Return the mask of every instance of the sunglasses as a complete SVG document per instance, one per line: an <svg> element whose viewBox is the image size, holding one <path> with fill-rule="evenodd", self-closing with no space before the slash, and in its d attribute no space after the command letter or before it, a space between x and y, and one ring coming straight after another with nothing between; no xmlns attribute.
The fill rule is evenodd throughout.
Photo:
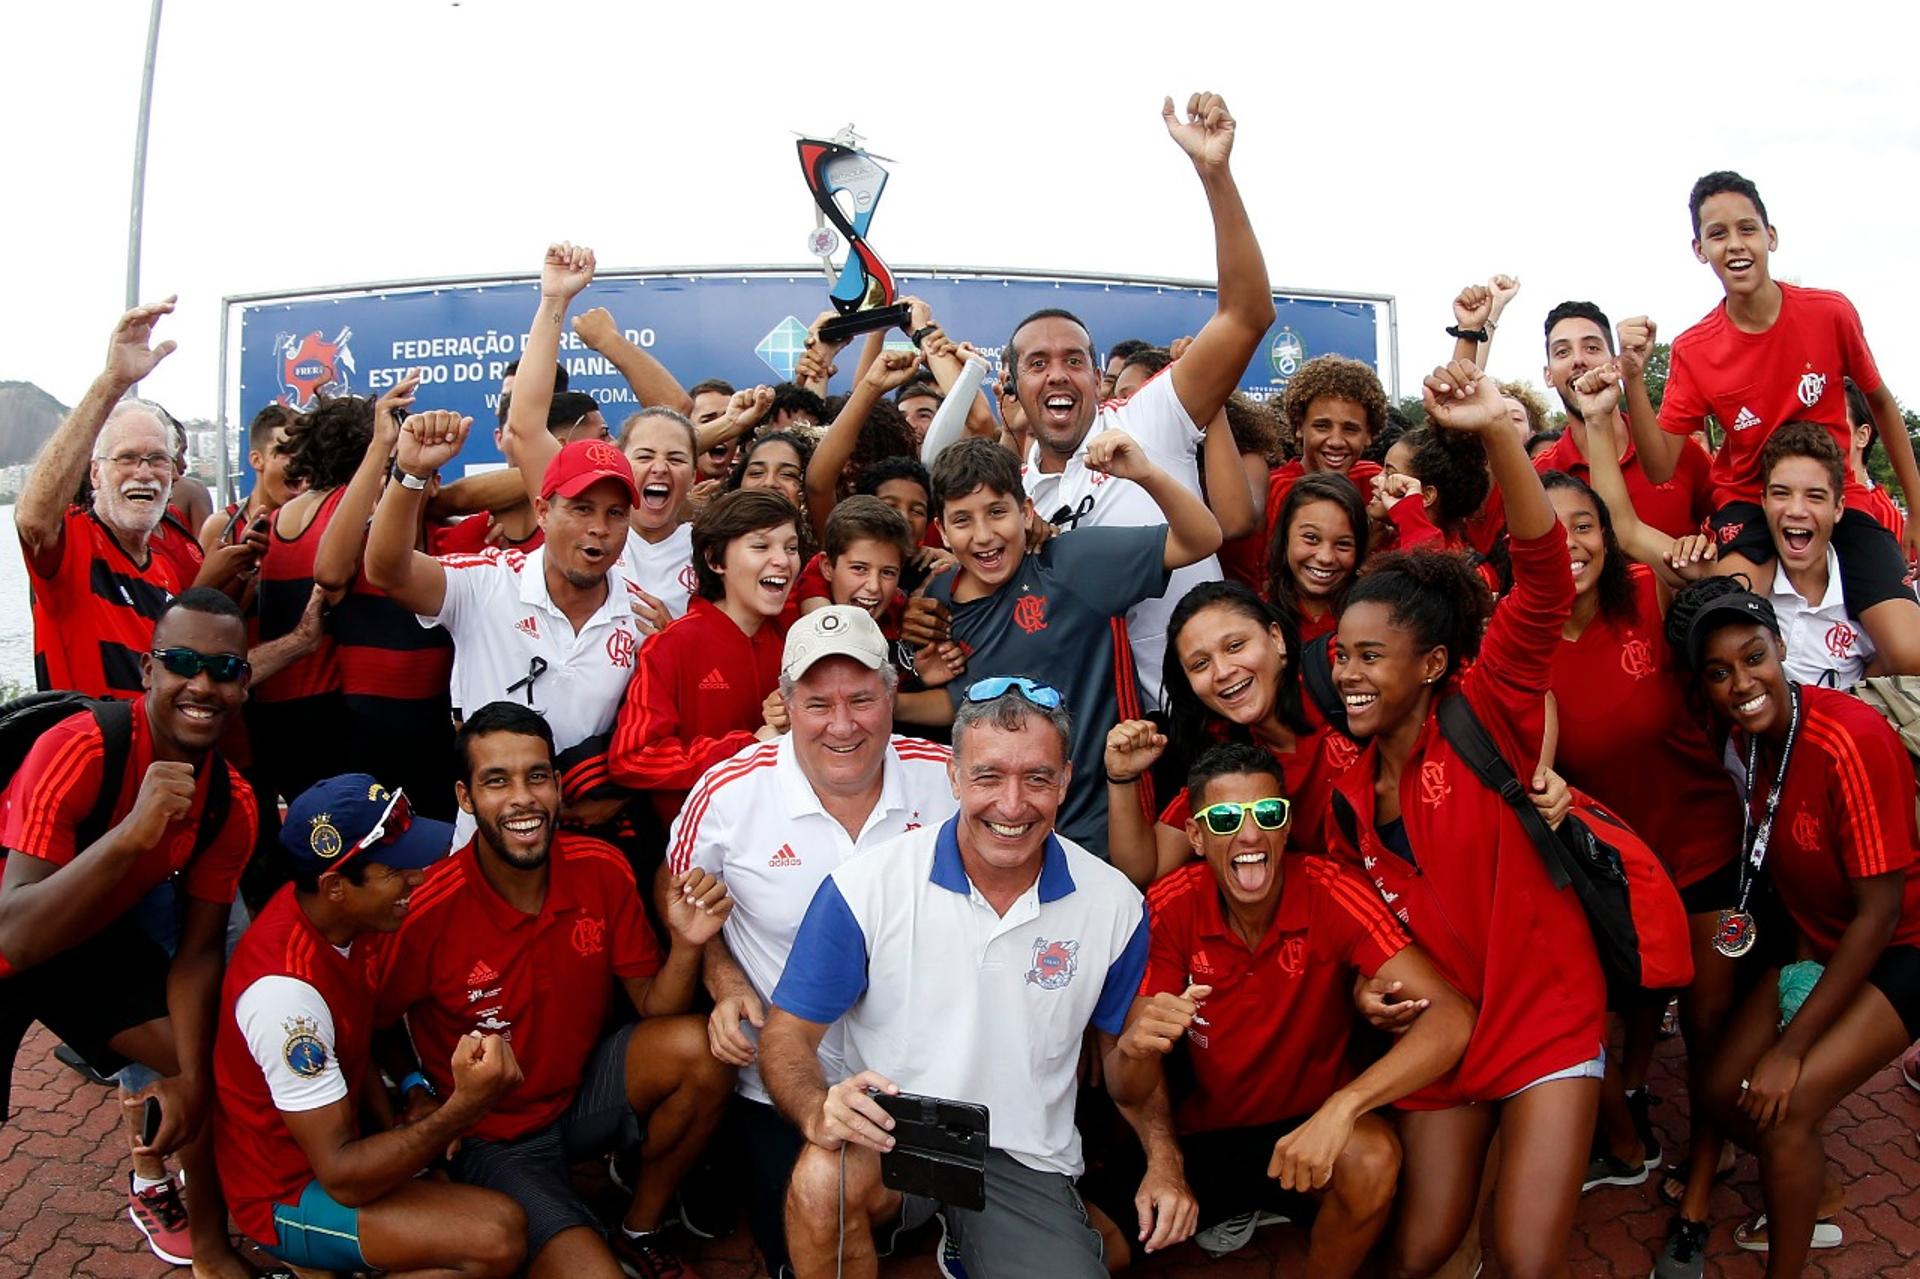
<svg viewBox="0 0 1920 1279"><path fill-rule="evenodd" d="M1011 691L1018 692L1025 700L1045 710L1057 709L1062 705L1063 695L1053 687L1027 677L1015 676L1003 676L982 679L967 687L964 694L964 700L971 703L992 701Z"/></svg>
<svg viewBox="0 0 1920 1279"><path fill-rule="evenodd" d="M251 671L250 663L244 658L233 654L204 654L188 648L178 647L151 651L150 656L161 664L168 673L184 679L191 679L204 671L217 683L228 683L242 679Z"/></svg>
<svg viewBox="0 0 1920 1279"><path fill-rule="evenodd" d="M1287 823L1290 812L1290 800L1280 797L1269 797L1254 801L1241 803L1223 802L1211 805L1196 814L1210 833L1219 836L1231 836L1240 830L1248 813L1252 813L1255 824L1259 829L1269 831L1278 830Z"/></svg>
<svg viewBox="0 0 1920 1279"><path fill-rule="evenodd" d="M402 790L396 790L379 820L368 833L353 846L351 853L362 852L377 845L392 844L404 836L411 827L413 819L410 802Z"/></svg>

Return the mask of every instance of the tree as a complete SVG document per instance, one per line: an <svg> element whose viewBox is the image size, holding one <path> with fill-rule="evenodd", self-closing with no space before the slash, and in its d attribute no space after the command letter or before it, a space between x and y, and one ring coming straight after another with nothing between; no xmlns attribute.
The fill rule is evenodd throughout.
<svg viewBox="0 0 1920 1279"><path fill-rule="evenodd" d="M1671 346L1664 342L1655 342L1648 359L1644 374L1652 404L1657 410L1661 405L1670 370Z"/></svg>

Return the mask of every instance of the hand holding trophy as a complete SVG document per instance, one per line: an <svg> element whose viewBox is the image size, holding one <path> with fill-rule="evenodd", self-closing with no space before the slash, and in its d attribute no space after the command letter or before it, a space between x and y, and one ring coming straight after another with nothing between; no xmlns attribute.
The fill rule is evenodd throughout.
<svg viewBox="0 0 1920 1279"><path fill-rule="evenodd" d="M871 155L859 149L857 136L850 125L832 140L801 137L796 145L808 188L822 217L848 244L847 256L829 296L839 316L820 327L820 340L837 346L860 334L906 324L910 307L897 300L898 290L890 270L866 241L866 233L886 183L888 173ZM833 251L833 237L822 227L809 245L825 259Z"/></svg>

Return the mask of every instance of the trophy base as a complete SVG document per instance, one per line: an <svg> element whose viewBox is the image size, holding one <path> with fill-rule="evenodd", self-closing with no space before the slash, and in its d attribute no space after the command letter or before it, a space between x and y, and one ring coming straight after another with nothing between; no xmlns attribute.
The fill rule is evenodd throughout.
<svg viewBox="0 0 1920 1279"><path fill-rule="evenodd" d="M859 335L892 327L905 327L910 315L910 306L904 302L891 305L858 310L838 316L822 324L819 331L822 341L839 344Z"/></svg>

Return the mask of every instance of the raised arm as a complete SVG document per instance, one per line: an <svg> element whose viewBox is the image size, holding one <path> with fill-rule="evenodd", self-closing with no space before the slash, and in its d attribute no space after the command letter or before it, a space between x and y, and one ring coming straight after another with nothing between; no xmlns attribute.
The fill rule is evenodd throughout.
<svg viewBox="0 0 1920 1279"><path fill-rule="evenodd" d="M1636 514L1614 446L1615 432L1620 429L1618 406L1622 387L1619 373L1610 365L1584 373L1569 385L1568 393L1584 419L1569 417L1567 427L1588 463L1592 487L1607 507L1617 542L1631 558L1651 568L1668 587L1678 587L1686 579L1673 568L1674 539L1644 523Z"/></svg>
<svg viewBox="0 0 1920 1279"><path fill-rule="evenodd" d="M1167 520L1168 530L1164 560L1165 568L1174 569L1198 562L1218 550L1222 542L1221 528L1204 502L1151 460L1137 442L1124 431L1110 430L1097 435L1087 445L1085 459L1088 468L1137 483L1154 500Z"/></svg>
<svg viewBox="0 0 1920 1279"><path fill-rule="evenodd" d="M773 389L764 384L734 392L721 416L697 428L699 452L704 453L751 431L770 409L774 398Z"/></svg>
<svg viewBox="0 0 1920 1279"><path fill-rule="evenodd" d="M57 561L66 511L85 478L100 431L115 404L175 349L175 341L150 342L156 322L174 310L176 298L171 296L161 302L134 308L121 317L111 336L105 365L79 402L56 429L33 464L15 508L16 527L28 555L41 565Z"/></svg>
<svg viewBox="0 0 1920 1279"><path fill-rule="evenodd" d="M592 249L563 242L548 247L540 276L540 296L517 373L503 435L503 449L508 461L518 468L530 499L538 497L545 470L561 446L545 428L554 393L554 374L566 312L572 300L591 282L596 264Z"/></svg>
<svg viewBox="0 0 1920 1279"><path fill-rule="evenodd" d="M825 523L837 499L837 483L855 449L870 412L883 396L912 380L921 366L922 357L910 352L882 352L850 392L843 407L817 443L806 472L806 499L816 538L824 538Z"/></svg>
<svg viewBox="0 0 1920 1279"><path fill-rule="evenodd" d="M1916 464L1914 448L1898 404L1890 390L1883 384L1867 396L1880 439L1910 512L1920 500L1920 468ZM1920 520L1908 518L1902 539L1903 549L1909 564L1920 559Z"/></svg>
<svg viewBox="0 0 1920 1279"><path fill-rule="evenodd" d="M1168 739L1151 720L1126 720L1115 725L1107 735L1103 760L1108 790L1109 862L1143 890L1158 877L1160 861L1154 822L1142 807L1140 781L1164 752Z"/></svg>
<svg viewBox="0 0 1920 1279"><path fill-rule="evenodd" d="M670 371L649 353L626 337L606 308L593 308L574 318L573 331L591 349L603 356L618 369L642 407L664 406L689 416L692 410L692 400ZM520 384L516 375L516 392Z"/></svg>
<svg viewBox="0 0 1920 1279"><path fill-rule="evenodd" d="M388 473L404 410L410 408L420 378L415 370L382 395L373 406L373 433L366 452L350 480L334 515L323 532L314 560L314 581L326 591L328 603L336 602L343 596L358 571L367 536L368 523Z"/></svg>
<svg viewBox="0 0 1920 1279"><path fill-rule="evenodd" d="M422 617L440 614L446 598L446 573L439 560L416 549L421 508L424 502L425 482L433 472L459 454L473 419L444 411L433 411L409 417L399 435L395 479L388 483L377 504L367 539L364 568L369 583L389 594L398 604Z"/></svg>
<svg viewBox="0 0 1920 1279"><path fill-rule="evenodd" d="M1437 369L1423 381L1423 398L1428 415L1438 428L1479 434L1485 446L1493 479L1501 492L1510 537L1522 540L1543 537L1555 527L1557 518L1520 439L1509 427L1497 384L1476 365L1459 360Z"/></svg>
<svg viewBox="0 0 1920 1279"><path fill-rule="evenodd" d="M1687 436L1669 431L1662 426L1660 416L1652 404L1644 375L1657 335L1657 325L1645 315L1622 320L1617 328L1620 363L1627 376L1628 424L1643 474L1654 484L1664 483L1673 476ZM1680 390L1670 372L1668 387L1669 396Z"/></svg>
<svg viewBox="0 0 1920 1279"><path fill-rule="evenodd" d="M1275 316L1269 280L1261 251L1229 164L1236 124L1221 96L1201 92L1188 99L1185 122L1178 119L1172 97L1166 98L1161 115L1169 133L1193 162L1211 209L1216 247L1217 309L1171 372L1175 390L1193 423L1209 423L1236 387Z"/></svg>

